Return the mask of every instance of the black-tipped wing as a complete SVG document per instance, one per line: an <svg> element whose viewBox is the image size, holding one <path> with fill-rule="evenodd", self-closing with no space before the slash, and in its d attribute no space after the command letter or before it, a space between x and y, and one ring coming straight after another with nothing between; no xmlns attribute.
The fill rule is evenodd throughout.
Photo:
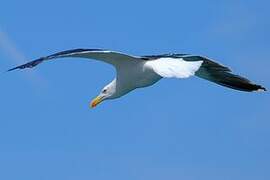
<svg viewBox="0 0 270 180"><path fill-rule="evenodd" d="M199 59L204 61L202 65L199 70L195 73L197 76L202 78L216 83L223 86L242 91L246 91L248 92L262 90L266 91L267 90L263 87L259 85L253 83L247 79L238 75L233 74L231 70L229 68L219 64L207 58L199 56L187 56L183 58L183 59L187 61L196 61Z"/></svg>
<svg viewBox="0 0 270 180"><path fill-rule="evenodd" d="M60 52L34 60L25 64L18 66L8 70L8 71L12 71L18 69L32 68L45 61L60 58L69 57L73 57L86 58L98 60L111 64L117 67L118 66L122 63L124 62L140 60L140 58L117 52L107 50L99 49L71 49L73 50L69 50Z"/></svg>
<svg viewBox="0 0 270 180"><path fill-rule="evenodd" d="M151 60L160 58L164 57L177 58L181 58L186 61L203 61L203 63L199 69L195 74L195 75L199 77L213 82L223 86L242 91L246 91L248 92L261 90L265 91L267 90L263 87L259 85L253 83L247 79L238 75L233 74L229 68L224 66L209 59L204 57L185 54L163 54L165 55L144 56L143 55L142 59L147 60Z"/></svg>

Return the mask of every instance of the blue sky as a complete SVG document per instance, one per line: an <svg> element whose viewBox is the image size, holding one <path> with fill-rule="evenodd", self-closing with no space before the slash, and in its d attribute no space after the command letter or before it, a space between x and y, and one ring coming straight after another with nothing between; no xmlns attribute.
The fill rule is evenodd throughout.
<svg viewBox="0 0 270 180"><path fill-rule="evenodd" d="M71 180L75 179L80 180L93 179L97 180L114 179L120 180L169 179L202 180L231 179L261 180L270 179L270 130L269 106L270 98L269 93L244 93L227 89L197 78L181 80L173 79L163 80L151 87L143 90L137 90L117 100L104 102L95 109L89 109L89 103L99 92L102 87L114 78L114 69L100 62L80 59L65 59L43 64L36 69L0 74L1 87L0 134L0 179L11 180L23 179L34 180L56 180L60 179ZM0 46L1 72L29 60L63 50L77 48L106 48L136 55L156 54L173 52L205 55L231 67L234 71L266 87L270 87L269 57L270 3L265 0L228 0L220 1L208 0L158 1L148 0L126 1L122 0L108 1L36 1L32 0L26 1L10 0L2 3L0 14Z"/></svg>

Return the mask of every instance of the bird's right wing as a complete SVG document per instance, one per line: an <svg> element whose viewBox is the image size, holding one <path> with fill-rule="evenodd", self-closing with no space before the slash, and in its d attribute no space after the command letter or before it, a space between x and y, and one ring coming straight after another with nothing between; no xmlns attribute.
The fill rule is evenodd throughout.
<svg viewBox="0 0 270 180"><path fill-rule="evenodd" d="M116 67L121 66L122 63L127 63L139 60L141 60L140 58L133 56L132 56L118 52L111 51L107 50L97 49L72 49L74 50L69 50L60 52L34 60L25 64L18 66L8 70L9 71L16 70L14 69L19 69L32 68L45 61L61 58L70 57L86 58L91 59L100 60L115 66Z"/></svg>

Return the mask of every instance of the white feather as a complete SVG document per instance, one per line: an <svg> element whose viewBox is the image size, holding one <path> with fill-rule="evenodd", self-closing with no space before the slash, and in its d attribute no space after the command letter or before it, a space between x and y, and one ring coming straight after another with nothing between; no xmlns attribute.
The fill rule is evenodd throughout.
<svg viewBox="0 0 270 180"><path fill-rule="evenodd" d="M195 73L200 67L203 62L204 61L197 61L189 62L185 61L181 58L161 58L159 59L146 62L146 65L151 67L157 74L163 77L170 78L187 78L194 75Z"/></svg>

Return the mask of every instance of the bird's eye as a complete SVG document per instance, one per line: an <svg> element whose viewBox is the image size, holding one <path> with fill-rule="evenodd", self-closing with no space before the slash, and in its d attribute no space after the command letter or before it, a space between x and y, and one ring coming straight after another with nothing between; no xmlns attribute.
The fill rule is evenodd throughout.
<svg viewBox="0 0 270 180"><path fill-rule="evenodd" d="M101 92L104 93L108 92L107 91L107 89L105 89Z"/></svg>

